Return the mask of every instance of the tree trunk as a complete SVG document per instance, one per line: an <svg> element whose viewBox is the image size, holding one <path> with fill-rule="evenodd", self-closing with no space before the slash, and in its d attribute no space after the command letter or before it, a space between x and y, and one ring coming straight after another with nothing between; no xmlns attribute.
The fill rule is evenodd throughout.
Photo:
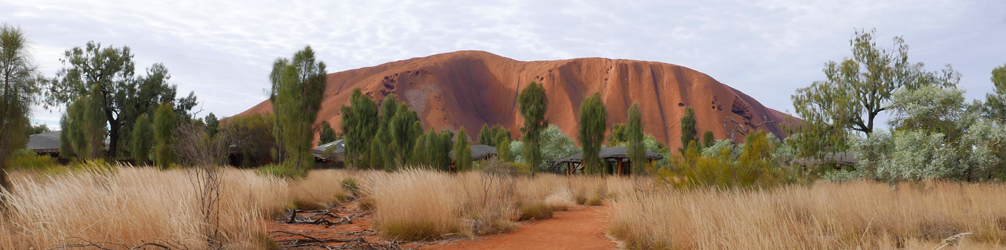
<svg viewBox="0 0 1006 250"><path fill-rule="evenodd" d="M120 125L119 121L115 120L109 119L109 146L108 151L109 149L108 156L110 161L114 161L116 158L117 148L119 133L118 133Z"/></svg>

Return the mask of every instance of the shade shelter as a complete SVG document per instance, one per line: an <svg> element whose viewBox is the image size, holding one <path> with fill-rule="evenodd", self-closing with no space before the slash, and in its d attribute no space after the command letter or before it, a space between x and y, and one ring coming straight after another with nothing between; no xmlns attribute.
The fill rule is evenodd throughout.
<svg viewBox="0 0 1006 250"><path fill-rule="evenodd" d="M615 147L610 147L602 148L599 153L600 158L605 162L606 168L606 172L617 175L631 175L631 162L629 159L627 152L627 148L620 146ZM583 154L579 153L570 157L565 158L555 162L554 165L559 166L566 165L566 174L569 175L574 174L578 170L582 170ZM663 156L657 153L649 151L646 151L646 157L648 162L663 159Z"/></svg>
<svg viewBox="0 0 1006 250"><path fill-rule="evenodd" d="M61 131L51 131L37 134L29 136L26 148L35 152L38 154L48 154L55 157L59 157L60 135Z"/></svg>
<svg viewBox="0 0 1006 250"><path fill-rule="evenodd" d="M495 157L497 154L495 147L487 145L469 145L473 161L480 161L489 159ZM456 167L454 153L453 151L448 154L450 159L450 163L449 167L452 172L456 172L455 165Z"/></svg>
<svg viewBox="0 0 1006 250"><path fill-rule="evenodd" d="M317 158L324 160L335 162L339 162L344 161L345 147L345 139L342 139L324 144L318 146L312 150L312 154ZM333 147L331 151L335 155L327 154L326 155L326 151L331 147Z"/></svg>

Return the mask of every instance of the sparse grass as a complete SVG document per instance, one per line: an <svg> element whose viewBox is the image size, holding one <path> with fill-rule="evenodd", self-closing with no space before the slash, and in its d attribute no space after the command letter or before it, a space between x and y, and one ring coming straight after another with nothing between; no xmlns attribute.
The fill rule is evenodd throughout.
<svg viewBox="0 0 1006 250"><path fill-rule="evenodd" d="M662 190L638 192L624 197L613 203L611 233L623 240L630 249L914 249L936 249L943 240L960 233L970 233L955 245L946 246L942 249L1003 249L1006 242L1006 226L996 222L1006 221L1006 184L988 184L929 183L921 185L902 185L897 187L871 182L823 183L808 186L790 186L767 190L750 191L728 190Z"/></svg>

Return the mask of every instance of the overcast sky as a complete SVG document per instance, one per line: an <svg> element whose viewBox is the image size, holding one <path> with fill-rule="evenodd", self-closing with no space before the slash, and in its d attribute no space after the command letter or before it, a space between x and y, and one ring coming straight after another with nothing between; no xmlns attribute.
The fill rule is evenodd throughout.
<svg viewBox="0 0 1006 250"><path fill-rule="evenodd" d="M267 78L273 59L288 56L310 44L333 73L399 60L461 50L481 50L524 61L598 57L666 62L693 68L750 95L771 108L792 112L791 93L825 77L821 71L825 62L851 56L849 41L856 29L875 29L882 45L889 48L893 36L903 36L910 49L909 59L936 71L948 63L963 74L960 86L967 90L968 99L982 99L991 89L991 69L1006 64L1006 0L954 0L910 1L888 0L640 1L462 1L125 1L54 1L0 0L0 22L21 27L31 41L35 61L49 78L62 66L59 61L64 51L92 40L106 45L131 47L139 74L154 63L164 63L172 73L170 83L178 85L180 96L193 90L201 102L202 116L212 112L221 117L234 115L266 99ZM58 126L60 111L36 108L32 121Z"/></svg>

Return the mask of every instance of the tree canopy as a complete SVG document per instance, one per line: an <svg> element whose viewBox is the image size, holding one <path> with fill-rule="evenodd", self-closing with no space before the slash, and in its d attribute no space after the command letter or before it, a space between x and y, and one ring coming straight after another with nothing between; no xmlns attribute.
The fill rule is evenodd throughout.
<svg viewBox="0 0 1006 250"><path fill-rule="evenodd" d="M825 80L814 82L810 87L798 89L796 94L792 96L796 113L805 122L794 133L800 133L798 144L803 156L815 155L822 150L833 151L844 150L846 138L849 133L860 132L868 136L874 131L875 119L881 112L888 111L892 95L896 90L905 89L913 90L923 86L955 86L961 76L948 65L939 72L926 71L923 63L910 63L908 59L908 46L901 37L895 37L893 41L894 49L890 50L881 48L875 40L875 30L868 32L858 30L850 41L853 56L840 62L830 61L824 66Z"/></svg>
<svg viewBox="0 0 1006 250"><path fill-rule="evenodd" d="M128 141L129 132L136 119L142 114L152 115L155 108L162 103L172 103L176 112L187 120L192 118L188 112L196 105L196 98L192 92L185 98L176 99L176 86L166 83L170 78L167 68L162 64L156 63L148 69L146 76L135 77L133 55L128 47L102 47L100 43L90 41L83 47L76 47L65 51L64 57L60 60L64 66L50 83L47 93L46 107L71 102L81 96L88 95L90 87L96 87L97 103L108 125L109 147L109 156L115 158L119 150L120 143Z"/></svg>
<svg viewBox="0 0 1006 250"><path fill-rule="evenodd" d="M20 29L4 24L0 29L0 189L10 189L10 183L6 175L7 160L14 151L24 146L27 140L27 135L26 131L29 126L29 115L31 106L37 102L38 86L39 82L44 81L41 74L31 60L31 56L26 38Z"/></svg>
<svg viewBox="0 0 1006 250"><path fill-rule="evenodd" d="M541 131L547 127L548 122L544 117L548 107L548 100L544 89L542 85L533 81L518 95L518 101L521 115L524 119L524 126L522 130L523 135L522 139L524 143L523 152L524 159L532 166L532 176L539 166L542 155L541 151L540 138Z"/></svg>
<svg viewBox="0 0 1006 250"><path fill-rule="evenodd" d="M607 111L601 98L599 93L595 92L593 95L583 100L580 106L579 135L578 139L583 149L583 164L589 173L594 174L600 173L603 168L603 162L599 155L606 131L607 115Z"/></svg>
<svg viewBox="0 0 1006 250"><path fill-rule="evenodd" d="M276 124L274 130L283 147L284 156L287 166L299 172L305 171L313 166L313 157L311 152L314 135L317 130L314 126L327 83L327 73L325 63L320 61L316 62L315 52L308 46L293 55L292 59L280 58L275 61L270 76L273 91L271 95L274 104L273 108L276 115Z"/></svg>
<svg viewBox="0 0 1006 250"><path fill-rule="evenodd" d="M641 173L642 167L647 161L646 148L643 129L643 125L641 119L642 113L637 102L632 104L627 113L627 129L626 136L628 140L627 147L627 155L635 171L633 172Z"/></svg>

